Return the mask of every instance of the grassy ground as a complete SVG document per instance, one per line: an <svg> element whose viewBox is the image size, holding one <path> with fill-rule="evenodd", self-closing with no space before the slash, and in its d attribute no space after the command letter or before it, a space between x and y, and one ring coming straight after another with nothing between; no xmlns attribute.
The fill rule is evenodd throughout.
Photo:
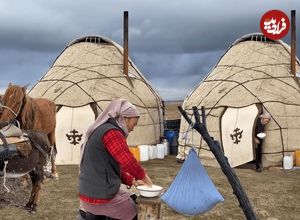
<svg viewBox="0 0 300 220"><path fill-rule="evenodd" d="M299 219L300 213L300 184L300 170L287 171L278 169L272 170L265 170L260 174L251 169L235 169L236 172L252 204L257 215L258 219L275 220L294 220ZM43 186L39 209L36 215L29 214L22 206L26 203L28 193L30 189L18 187L18 192L7 194L2 186L0 188L0 206L0 219L22 220L27 219L51 219L72 220L76 219L76 214L78 207L77 186L78 166L58 166L59 180L52 180L48 179ZM234 220L245 219L243 213L239 207L238 202L232 191L232 189L223 173L218 168L206 167L208 173L224 198L226 202L217 204L212 210L202 215L191 217L183 216L173 211L164 204L162 204L161 219L211 219ZM162 160L150 160L141 164L147 169L155 184L163 186L165 191L173 180L182 164L175 163L175 156L169 156ZM16 185L16 182L9 182L9 186Z"/></svg>
<svg viewBox="0 0 300 220"><path fill-rule="evenodd" d="M29 197L30 187L23 188L19 184L19 180L8 180L7 185L12 189L12 193L7 193L2 185L3 178L0 178L0 220L25 220L29 219L46 220L75 220L79 202L77 192L78 166L58 166L59 180L55 180L47 179L43 185L41 197L37 215L29 214L23 207L26 203ZM248 169L234 169L237 175L252 204L258 218L264 220L296 220L300 219L300 170L296 170L288 171L279 169L265 170L261 173L255 172L251 166L243 166ZM225 201L216 205L213 209L206 213L198 216L190 217L184 216L175 212L162 203L161 218L165 220L196 219L231 220L236 220L245 219L243 212L239 207L237 199L234 195L231 187L222 171L218 168L206 167L207 172L225 199ZM161 186L166 190L176 175L182 164L176 163L175 156L168 156L163 160L150 160L141 164L146 168L154 183ZM166 113L169 120L181 117L176 107L182 103L172 102L166 104Z"/></svg>

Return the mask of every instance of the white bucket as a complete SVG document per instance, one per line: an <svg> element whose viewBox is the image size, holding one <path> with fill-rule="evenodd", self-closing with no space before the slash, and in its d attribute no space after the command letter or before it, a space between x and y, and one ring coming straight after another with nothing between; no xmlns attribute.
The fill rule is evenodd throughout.
<svg viewBox="0 0 300 220"><path fill-rule="evenodd" d="M164 159L165 153L165 148L164 144L157 144L157 159Z"/></svg>
<svg viewBox="0 0 300 220"><path fill-rule="evenodd" d="M145 161L149 160L149 146L147 145L142 145L138 146L140 150L140 161Z"/></svg>
<svg viewBox="0 0 300 220"><path fill-rule="evenodd" d="M283 157L283 168L286 169L292 169L293 167L293 157L289 155L287 155Z"/></svg>
<svg viewBox="0 0 300 220"><path fill-rule="evenodd" d="M154 148L155 147L151 145L147 146L149 147L149 159L156 159L156 152Z"/></svg>
<svg viewBox="0 0 300 220"><path fill-rule="evenodd" d="M151 145L151 146L153 149L153 156L154 158L152 159L156 159L157 157L157 146L155 145Z"/></svg>
<svg viewBox="0 0 300 220"><path fill-rule="evenodd" d="M164 143L164 147L165 151L164 153L166 155L164 156L169 155L169 144L165 138L162 143L163 145Z"/></svg>

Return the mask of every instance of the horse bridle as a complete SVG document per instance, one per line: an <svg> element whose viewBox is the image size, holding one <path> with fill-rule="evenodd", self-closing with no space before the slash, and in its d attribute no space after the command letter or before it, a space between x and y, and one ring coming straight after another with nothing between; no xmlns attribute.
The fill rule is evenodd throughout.
<svg viewBox="0 0 300 220"><path fill-rule="evenodd" d="M5 105L4 104L3 100L0 101L0 108L5 108L9 110L14 116L14 118L10 120L9 124L10 123L14 121L16 121L18 123L18 127L20 128L20 124L18 120L17 119L18 115L20 114L21 110L23 107L25 103L24 99L26 99L26 94L23 99L22 98L21 103L17 113L16 113L9 107Z"/></svg>

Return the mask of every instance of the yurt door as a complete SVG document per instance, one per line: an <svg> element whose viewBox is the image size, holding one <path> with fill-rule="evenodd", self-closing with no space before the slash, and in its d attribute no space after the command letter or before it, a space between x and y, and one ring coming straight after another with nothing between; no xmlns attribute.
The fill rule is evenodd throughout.
<svg viewBox="0 0 300 220"><path fill-rule="evenodd" d="M253 160L254 159L253 138L253 130L255 123L256 118L259 112L258 107L254 104L249 106L241 108L232 108L228 107L225 111L221 118L221 132L222 144L225 156L227 157L231 167L235 167L244 164Z"/></svg>
<svg viewBox="0 0 300 220"><path fill-rule="evenodd" d="M68 107L63 106L58 112L56 118L57 123L56 128L56 143L58 152L56 158L56 164L60 165L67 164L79 164L80 156L80 147L83 141L83 137L89 125L95 120L95 116L90 106L86 104L86 106L74 108Z"/></svg>

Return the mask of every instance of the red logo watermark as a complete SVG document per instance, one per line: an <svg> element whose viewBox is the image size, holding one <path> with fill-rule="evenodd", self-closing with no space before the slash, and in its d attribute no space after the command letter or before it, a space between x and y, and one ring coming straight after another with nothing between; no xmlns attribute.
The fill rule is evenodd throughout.
<svg viewBox="0 0 300 220"><path fill-rule="evenodd" d="M288 16L283 12L279 10L270 10L263 15L260 21L260 28L262 33L268 38L273 40L277 40L283 38L289 31L290 26L290 22Z"/></svg>

